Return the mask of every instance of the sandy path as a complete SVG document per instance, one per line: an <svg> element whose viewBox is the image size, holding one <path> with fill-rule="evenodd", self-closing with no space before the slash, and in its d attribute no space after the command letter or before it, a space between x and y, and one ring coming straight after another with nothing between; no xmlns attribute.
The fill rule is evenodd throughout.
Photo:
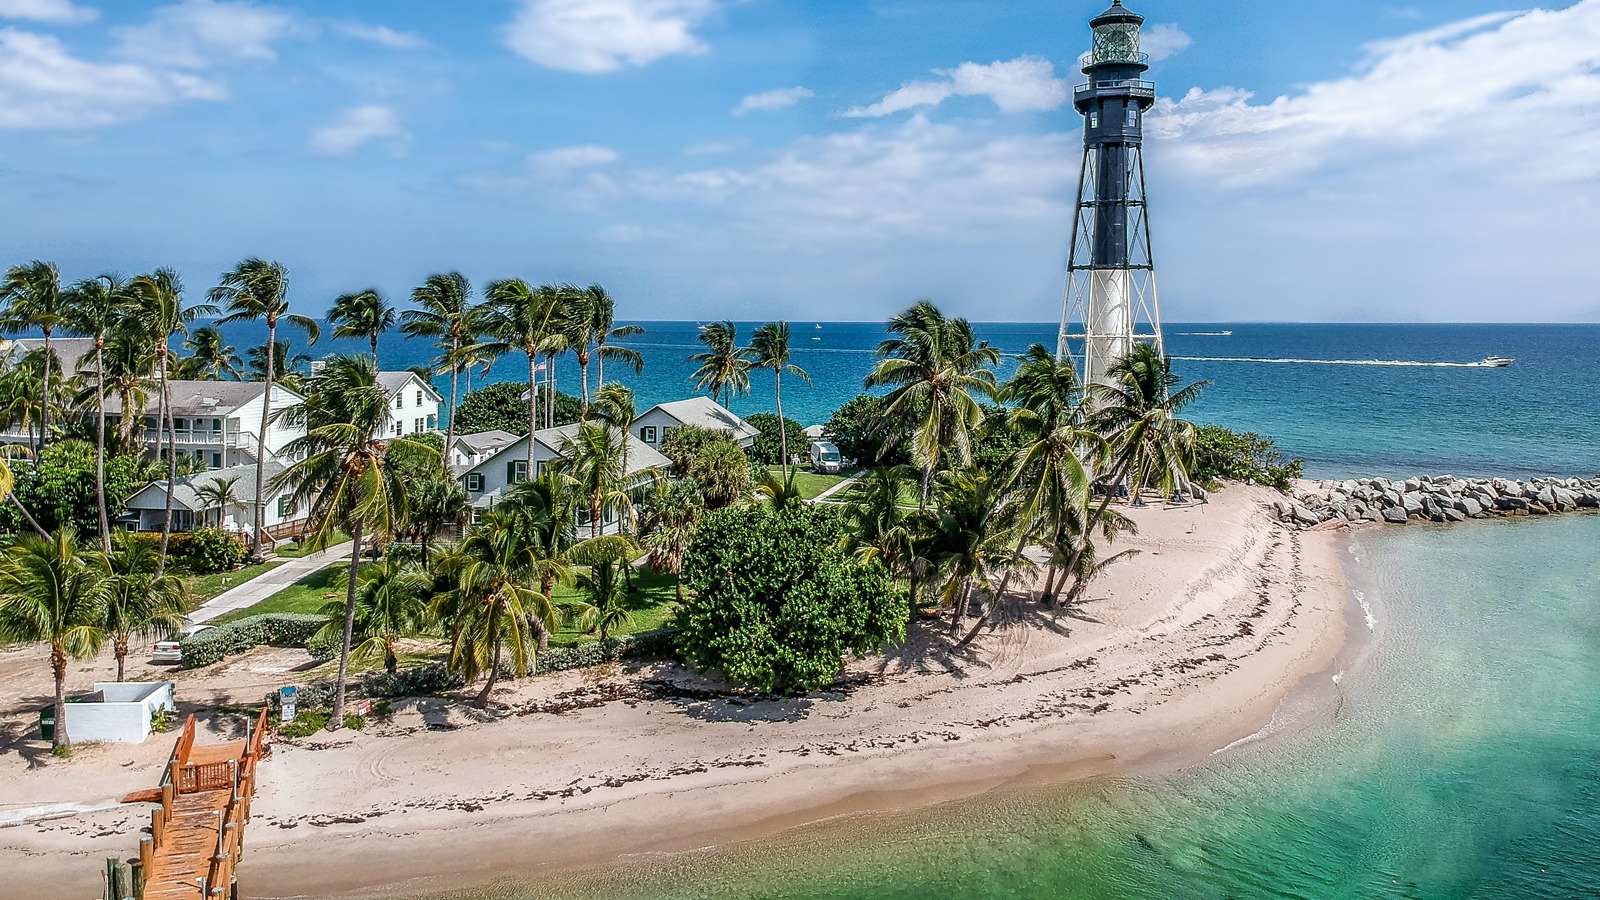
<svg viewBox="0 0 1600 900"><path fill-rule="evenodd" d="M1234 486L1203 507L1133 510L1142 534L1119 545L1143 551L1110 567L1073 612L1051 611L1019 598L1000 608L995 628L953 656L942 633L923 628L888 657L854 663L839 690L796 700L751 702L669 666L624 667L556 675L519 683L496 695L512 712L496 721L437 699L402 704L391 725L280 745L264 771L241 880L252 897L329 896L406 882L408 888L469 884L505 874L536 876L559 860L564 867L603 864L626 854L745 840L850 811L908 808L972 794L1023 779L1061 781L1092 774L1191 764L1259 728L1296 684L1330 665L1345 636L1346 593L1332 533L1292 533L1271 522L1263 509L1272 494ZM93 890L97 858L135 847L126 810L113 810L0 831L0 856L28 873L55 873L66 897ZM75 760L35 775L69 800ZM141 788L153 770L134 766L128 780Z"/></svg>

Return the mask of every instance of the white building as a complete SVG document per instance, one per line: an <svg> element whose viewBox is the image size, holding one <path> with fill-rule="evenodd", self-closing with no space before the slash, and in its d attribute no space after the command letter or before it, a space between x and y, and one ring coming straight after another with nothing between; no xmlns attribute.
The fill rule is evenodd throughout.
<svg viewBox="0 0 1600 900"><path fill-rule="evenodd" d="M227 469L212 470L179 477L173 485L173 531L188 532L203 524L242 534L248 541L254 510L256 465L252 462ZM266 536L275 540L300 534L308 525L307 510L295 506L287 488L274 489L272 483L285 469L284 464L269 460L265 466L266 484L263 524ZM166 481L158 480L143 487L125 502L120 524L137 531L160 531L165 514ZM229 480L234 480L232 491L237 500L223 508L214 507L201 497L200 489Z"/></svg>
<svg viewBox="0 0 1600 900"><path fill-rule="evenodd" d="M689 425L727 433L744 449L748 449L761 432L733 413L707 397L698 396L687 399L658 404L636 418L631 428L632 435L649 447L660 449L667 430L673 427Z"/></svg>
<svg viewBox="0 0 1600 900"><path fill-rule="evenodd" d="M443 398L427 380L410 371L385 372L378 372L377 380L389 402L391 419L387 436L392 437L435 432L439 430L440 408Z"/></svg>
<svg viewBox="0 0 1600 900"><path fill-rule="evenodd" d="M455 436L453 444L446 452L446 461L452 471L459 475L510 444L519 441L518 435L502 430L490 430L482 432Z"/></svg>
<svg viewBox="0 0 1600 900"><path fill-rule="evenodd" d="M522 436L459 473L459 479L473 501L473 518L476 522L483 513L498 503L511 485L528 479L528 437ZM534 478L543 471L545 466L562 455L567 445L576 435L580 426L576 423L538 431L534 435ZM628 475L636 477L635 485L642 485L649 480L649 469L664 473L670 466L670 461L653 448L646 445L630 434L627 438ZM587 511L580 513L580 524L588 525ZM608 526L616 524L609 520L604 524Z"/></svg>
<svg viewBox="0 0 1600 900"><path fill-rule="evenodd" d="M208 469L228 468L254 462L266 388L265 382L201 381L168 381L177 455L193 457ZM159 422L159 398L151 395L142 412L142 438L150 456L164 456L166 440L163 423ZM282 416L268 422L265 445L270 459L280 458L286 445L306 434L303 425L292 425ZM301 395L281 385L273 384L270 407L272 414L305 401ZM120 397L111 391L106 398L107 424L121 422Z"/></svg>

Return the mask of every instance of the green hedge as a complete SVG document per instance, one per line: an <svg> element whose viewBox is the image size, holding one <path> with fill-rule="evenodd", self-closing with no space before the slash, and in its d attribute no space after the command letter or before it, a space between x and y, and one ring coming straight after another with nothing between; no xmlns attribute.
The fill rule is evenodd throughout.
<svg viewBox="0 0 1600 900"><path fill-rule="evenodd" d="M315 632L325 624L326 618L320 615L279 613L247 617L194 634L181 642L181 667L186 669L202 667L219 661L227 656L246 652L258 646L303 647Z"/></svg>

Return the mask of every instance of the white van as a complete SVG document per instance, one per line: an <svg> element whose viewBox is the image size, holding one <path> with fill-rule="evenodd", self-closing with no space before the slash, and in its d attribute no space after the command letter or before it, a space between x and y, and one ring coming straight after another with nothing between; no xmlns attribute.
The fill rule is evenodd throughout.
<svg viewBox="0 0 1600 900"><path fill-rule="evenodd" d="M815 441L810 444L810 464L814 472L825 474L836 474L841 471L842 463L839 449L835 444L825 441Z"/></svg>

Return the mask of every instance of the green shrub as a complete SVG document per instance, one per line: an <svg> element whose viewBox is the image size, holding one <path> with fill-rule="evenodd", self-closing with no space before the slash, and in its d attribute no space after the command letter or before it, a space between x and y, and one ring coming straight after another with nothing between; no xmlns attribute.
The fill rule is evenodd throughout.
<svg viewBox="0 0 1600 900"><path fill-rule="evenodd" d="M245 541L233 534L208 526L201 526L187 536L181 555L190 572L203 575L229 571L239 568L249 559L250 551Z"/></svg>
<svg viewBox="0 0 1600 900"><path fill-rule="evenodd" d="M747 417L746 422L761 432L754 440L749 450L749 455L753 461L764 466L783 464L780 436L780 421L777 415L769 413L758 413ZM791 456L805 457L809 451L809 442L802 424L786 417L782 421L782 430L787 436L788 450Z"/></svg>
<svg viewBox="0 0 1600 900"><path fill-rule="evenodd" d="M1239 433L1217 425L1203 425L1197 431L1195 449L1196 466L1192 476L1198 483L1209 484L1220 478L1253 482L1269 486L1283 492L1290 490L1292 481L1303 476L1303 460L1297 458L1286 460L1278 453L1273 439L1251 432Z"/></svg>
<svg viewBox="0 0 1600 900"><path fill-rule="evenodd" d="M910 461L909 441L903 438L885 448L888 437L881 420L882 398L869 394L861 394L836 409L823 431L824 438L839 447L842 457L855 460L866 466L906 464Z"/></svg>
<svg viewBox="0 0 1600 900"><path fill-rule="evenodd" d="M863 564L838 546L845 527L837 513L823 507L809 506L779 511L761 507L732 508L710 513L700 524L683 566L683 581L696 592L675 614L678 650L685 661L701 670L716 669L729 680L775 692L814 690L830 684L842 669L844 653L866 654L903 637L909 610L906 596L879 561Z"/></svg>
<svg viewBox="0 0 1600 900"><path fill-rule="evenodd" d="M298 709L295 720L287 724L283 724L274 720L269 720L272 730L280 737L288 739L307 737L325 728L331 715L327 710Z"/></svg>
<svg viewBox="0 0 1600 900"><path fill-rule="evenodd" d="M228 656L246 652L258 646L304 647L315 632L327 622L326 617L318 615L275 613L242 618L189 636L181 642L181 667L187 669L202 667L216 662Z"/></svg>
<svg viewBox="0 0 1600 900"><path fill-rule="evenodd" d="M529 402L522 396L528 391L525 383L513 381L494 384L468 394L461 400L455 412L455 430L457 434L467 434L490 430L500 430L519 435L527 435L529 423ZM568 424L579 419L581 411L581 401L558 390L555 399L555 420L557 425ZM541 385L539 397L544 398L544 389Z"/></svg>

